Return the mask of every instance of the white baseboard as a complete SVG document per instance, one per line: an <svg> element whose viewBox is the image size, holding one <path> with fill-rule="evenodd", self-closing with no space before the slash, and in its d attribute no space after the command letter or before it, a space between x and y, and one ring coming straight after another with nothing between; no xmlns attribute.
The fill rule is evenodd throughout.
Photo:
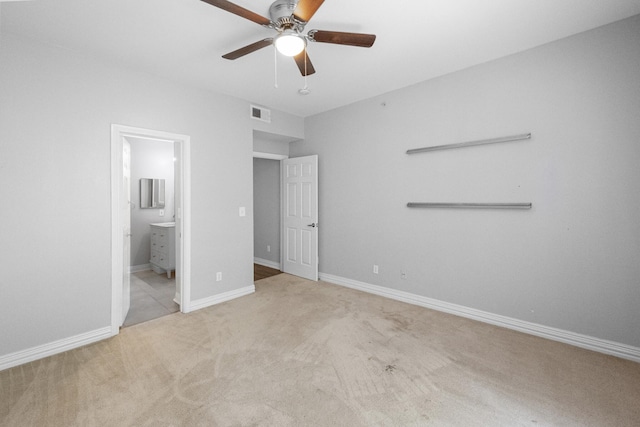
<svg viewBox="0 0 640 427"><path fill-rule="evenodd" d="M0 355L0 371L70 350L90 344L113 336L111 327L103 328L35 347L5 355ZM244 296L255 292L255 286L251 285L246 287L194 301L189 305L189 311L193 311Z"/></svg>
<svg viewBox="0 0 640 427"><path fill-rule="evenodd" d="M151 270L151 264L149 263L145 264L132 266L129 267L129 272L132 273Z"/></svg>
<svg viewBox="0 0 640 427"><path fill-rule="evenodd" d="M250 294L255 292L255 288L254 284L249 286L219 294L209 297L193 301L189 305L189 312L190 312L221 303Z"/></svg>
<svg viewBox="0 0 640 427"><path fill-rule="evenodd" d="M0 357L0 371L60 353L80 347L105 339L109 338L113 335L110 326L63 339L50 343L34 347L6 355Z"/></svg>
<svg viewBox="0 0 640 427"><path fill-rule="evenodd" d="M548 339L561 342L594 351L615 356L640 363L640 348L576 333L487 312L430 298L406 292L344 278L328 274L320 273L320 280L346 287L431 309L499 326Z"/></svg>
<svg viewBox="0 0 640 427"><path fill-rule="evenodd" d="M280 270L280 263L263 259L256 257L254 257L254 263L257 264L268 267Z"/></svg>

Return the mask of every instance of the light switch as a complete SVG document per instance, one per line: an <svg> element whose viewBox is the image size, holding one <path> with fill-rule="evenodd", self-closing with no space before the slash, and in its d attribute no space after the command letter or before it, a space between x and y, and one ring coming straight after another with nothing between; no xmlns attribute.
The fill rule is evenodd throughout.
<svg viewBox="0 0 640 427"><path fill-rule="evenodd" d="M164 216L165 211L162 209L160 209L159 212L159 216Z"/></svg>
<svg viewBox="0 0 640 427"><path fill-rule="evenodd" d="M246 211L245 207L240 207L239 210L239 216L242 217L246 216Z"/></svg>

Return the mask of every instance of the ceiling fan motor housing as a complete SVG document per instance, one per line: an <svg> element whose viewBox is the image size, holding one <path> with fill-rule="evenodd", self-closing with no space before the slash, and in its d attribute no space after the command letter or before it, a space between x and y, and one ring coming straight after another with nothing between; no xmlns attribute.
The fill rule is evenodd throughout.
<svg viewBox="0 0 640 427"><path fill-rule="evenodd" d="M304 24L293 19L293 13L299 1L300 0L277 0L269 7L269 12L271 20L275 25L275 29L279 31L287 29L292 29L300 33L304 28Z"/></svg>

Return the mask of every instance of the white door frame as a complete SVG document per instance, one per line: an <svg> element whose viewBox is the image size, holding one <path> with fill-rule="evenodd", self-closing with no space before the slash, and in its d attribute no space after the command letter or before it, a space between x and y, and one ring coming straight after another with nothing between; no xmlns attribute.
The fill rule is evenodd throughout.
<svg viewBox="0 0 640 427"><path fill-rule="evenodd" d="M120 236L123 243L123 248L121 260L123 264L122 287L122 294L121 323L123 325L130 308L131 294L131 290L130 286L131 282L131 267L131 210L132 206L131 195L131 175L132 177L131 168L131 142L126 138L122 138L121 141L123 148L123 180L120 185L122 191L120 196L126 196L120 199L120 216L122 223L121 232Z"/></svg>
<svg viewBox="0 0 640 427"><path fill-rule="evenodd" d="M176 270L176 278L180 292L180 311L187 314L190 310L190 277L191 255L190 193L191 189L190 177L190 136L122 125L112 124L111 129L111 256L112 273L111 334L118 335L122 321L123 300L122 289L123 261L122 222L120 205L121 201L123 164L122 154L124 137L130 137L169 141L175 143L176 161L179 169L178 186L176 193L176 206L182 207L176 210L176 230L177 234L176 245L178 259Z"/></svg>
<svg viewBox="0 0 640 427"><path fill-rule="evenodd" d="M258 158L274 160L282 160L287 159L290 157L287 155L279 154L275 154L263 152L258 152L254 151L253 154L253 158Z"/></svg>

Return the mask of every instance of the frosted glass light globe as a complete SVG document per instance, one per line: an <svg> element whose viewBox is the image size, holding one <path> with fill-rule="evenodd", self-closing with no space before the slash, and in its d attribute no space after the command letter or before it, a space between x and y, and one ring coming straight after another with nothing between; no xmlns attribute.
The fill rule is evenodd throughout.
<svg viewBox="0 0 640 427"><path fill-rule="evenodd" d="M286 56L292 57L302 52L305 47L305 40L297 34L293 33L283 33L276 38L275 43L276 49L281 53Z"/></svg>

